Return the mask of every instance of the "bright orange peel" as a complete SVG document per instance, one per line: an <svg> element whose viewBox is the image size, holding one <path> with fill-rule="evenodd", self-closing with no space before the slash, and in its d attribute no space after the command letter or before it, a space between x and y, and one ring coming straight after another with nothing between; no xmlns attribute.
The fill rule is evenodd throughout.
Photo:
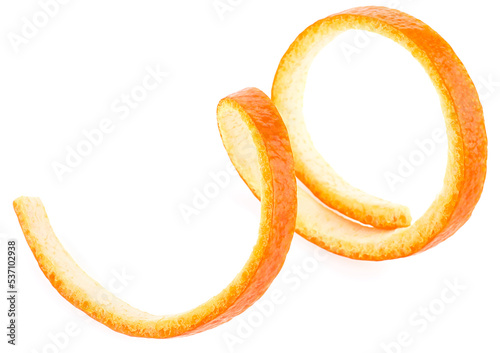
<svg viewBox="0 0 500 353"><path fill-rule="evenodd" d="M267 96L257 89L246 89L223 99L218 106L217 114L221 135L230 134L248 137L260 166L260 187L262 191L261 220L257 242L245 266L230 284L220 293L203 304L190 311L175 315L157 316L136 309L109 292L85 273L65 250L53 232L42 202L37 198L21 197L14 202L14 208L27 241L42 271L56 290L68 301L94 319L116 331L131 336L153 338L166 338L193 334L218 326L244 311L262 296L282 267L294 233L297 204L297 195L292 153L286 129L275 107Z"/></svg>
<svg viewBox="0 0 500 353"><path fill-rule="evenodd" d="M467 221L480 197L486 174L487 142L482 108L475 88L463 65L446 41L424 23L400 11L379 7L361 7L330 16L311 25L295 40L281 61L275 77L272 93L273 102L262 92L254 88L243 90L224 99L218 104L217 115L220 134L232 162L250 189L261 201L261 220L257 242L249 259L239 274L222 292L191 311L175 315L156 316L132 307L109 292L85 273L65 250L53 232L43 205L38 198L21 197L14 202L14 207L26 239L42 271L57 291L72 304L96 320L118 332L137 337L164 338L194 334L215 327L241 313L262 296L283 265L295 230L305 238L325 249L340 255L362 260L384 260L407 256L426 250L451 236ZM308 69L317 53L338 34L349 29L368 30L390 38L411 52L428 73L440 97L447 130L449 152L447 168L442 190L422 217L411 226L408 208L371 196L353 187L341 179L315 149L305 127L302 111L303 97ZM299 178L316 197L296 185L295 172ZM374 226L369 227L337 214L336 210L353 219Z"/></svg>
<svg viewBox="0 0 500 353"><path fill-rule="evenodd" d="M272 93L272 98L285 122L290 136L294 157L297 176L320 201L299 187L298 194L298 210L296 231L306 239L333 253L356 259L369 260L385 260L408 256L426 250L451 236L467 221L480 197L486 175L487 141L482 108L476 89L465 68L448 43L437 33L421 21L400 11L381 7L360 7L330 16L315 23L300 34L287 51L280 63L275 78ZM302 110L303 98L308 69L317 53L340 33L351 29L371 31L391 39L411 52L428 73L439 95L446 124L449 150L447 167L442 190L422 217L409 227L394 229L409 224L410 219L407 209L376 198L352 187L339 177L315 149L305 127ZM241 156L236 150L231 152L231 145L226 144L233 163L255 195L260 198L255 156ZM368 227L341 216L326 205L358 221L370 224L375 227Z"/></svg>

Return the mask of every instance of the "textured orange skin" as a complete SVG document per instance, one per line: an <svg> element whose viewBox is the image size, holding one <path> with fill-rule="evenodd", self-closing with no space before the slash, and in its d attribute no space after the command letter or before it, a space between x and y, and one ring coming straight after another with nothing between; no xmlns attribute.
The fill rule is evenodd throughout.
<svg viewBox="0 0 500 353"><path fill-rule="evenodd" d="M171 317L162 317L152 324L132 319L124 320L119 313L113 313L92 302L91 298L85 297L83 291L71 286L60 276L62 270L53 264L53 260L41 245L44 238L55 238L40 200L33 198L20 198L14 202L14 207L27 241L42 271L57 291L72 304L103 324L118 332L137 337L164 338L194 334L209 329L229 320L245 310L264 293L282 266L292 238L297 208L297 192L293 168L293 160L287 132L275 107L263 93L256 89L247 89L224 99L219 105L219 125L223 108L228 105L235 107L253 123L248 126L254 136L259 154L265 184L260 192L240 173L252 190L262 201L262 213L271 215L268 222L262 221L258 243L245 267L248 271L240 273L234 281L220 294L194 310ZM450 206L443 208L447 215L431 229L440 229L423 243L409 244L407 250L389 249L381 254L372 254L355 247L347 251L313 236L303 229L296 230L307 239L330 251L356 259L371 260L383 260L411 255L434 246L450 236L467 221L481 194L486 172L487 143L482 110L475 88L460 61L446 42L429 27L410 16L394 10L372 7L349 10L320 21L305 31L315 31L320 26L331 19L338 18L354 23L364 21L384 23L410 38L417 46L425 51L444 84L448 95L441 98L451 105L456 116L451 127L459 138L451 142L459 156L460 163L455 166L457 193L446 199ZM321 196L321 185L317 192Z"/></svg>
<svg viewBox="0 0 500 353"><path fill-rule="evenodd" d="M483 112L476 89L465 68L448 43L430 27L421 21L400 11L381 7L359 7L330 16L315 23L298 36L281 61L274 81L272 99L283 117L292 140L297 176L317 198L336 210L363 223L370 224L382 230L364 229L360 226L344 227L359 234L387 239L395 232L390 241L375 240L367 242L354 239L349 244L341 237L323 233L325 229L317 229L311 224L322 221L301 213L300 200L296 231L307 239L325 249L340 255L356 259L371 260L384 260L408 256L431 248L454 234L469 218L481 195L486 175L487 143ZM301 62L316 41L329 41L334 38L331 33L332 28L340 32L350 29L360 29L373 31L394 40L412 52L429 74L440 96L447 126L449 145L449 161L443 192L426 213L426 218L421 218L408 228L400 228L395 231L384 231L406 223L390 213L390 208L378 214L379 218L371 217L377 211L368 206L359 205L360 201L351 197L351 204L359 204L353 208L349 203L340 204L335 202L337 195L331 194L327 187L316 181L317 177L310 173L311 159L302 160L300 140L298 148L293 141L295 133L287 121L288 113L293 117L293 111L288 112L286 107L295 105L295 69ZM329 228L345 223L333 219ZM320 209L306 209L312 214Z"/></svg>
<svg viewBox="0 0 500 353"><path fill-rule="evenodd" d="M14 202L14 208L27 241L42 271L56 290L73 305L91 317L118 332L134 337L163 338L190 335L218 326L244 311L262 296L281 269L289 249L294 233L297 208L297 194L293 158L286 128L275 107L267 96L257 89L246 89L221 100L218 109L218 121L220 125L228 112L236 112L249 129L260 157L264 195L262 205L262 214L258 241L248 261L243 269L225 290L205 303L190 311L176 315L166 316L155 316L135 309L108 292L81 270L65 250L54 235L42 202L37 198L21 197ZM105 296L110 302L105 305L96 297Z"/></svg>
<svg viewBox="0 0 500 353"><path fill-rule="evenodd" d="M344 11L340 15L350 16L362 16L371 17L383 21L397 29L413 40L415 44L425 51L439 73L452 97L463 142L463 180L457 202L448 222L439 233L419 251L421 252L431 248L453 235L470 217L481 195L486 177L487 163L487 139L485 127L483 110L476 89L463 64L446 41L430 27L421 21L400 11L373 7L363 7Z"/></svg>

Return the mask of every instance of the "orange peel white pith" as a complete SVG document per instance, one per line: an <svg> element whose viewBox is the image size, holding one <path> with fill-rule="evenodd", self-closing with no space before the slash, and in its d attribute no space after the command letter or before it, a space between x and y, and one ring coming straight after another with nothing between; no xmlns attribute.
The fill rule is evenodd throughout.
<svg viewBox="0 0 500 353"><path fill-rule="evenodd" d="M118 332L137 337L160 338L188 335L207 330L227 321L244 311L262 296L283 265L294 233L296 210L296 182L293 166L293 159L285 126L275 107L267 96L257 89L246 89L223 99L218 106L218 123L222 134L234 134L248 137L254 147L260 167L263 196L261 206L261 220L258 239L249 259L239 274L221 293L191 311L175 315L157 316L136 309L109 292L85 273L65 250L53 232L42 202L37 198L21 197L14 202L14 208L27 241L42 271L57 291L68 301L91 317Z"/></svg>
<svg viewBox="0 0 500 353"><path fill-rule="evenodd" d="M333 253L361 260L387 260L411 255L426 250L451 236L467 221L480 197L486 175L487 141L482 108L475 87L463 65L447 42L424 23L400 11L379 7L360 7L330 16L313 24L297 37L281 61L276 74L272 91L272 100L256 88L245 89L220 101L217 112L220 135L230 158L240 175L252 191L261 201L261 220L257 242L249 259L240 273L222 292L191 311L175 315L157 316L136 309L113 295L86 274L65 250L53 232L43 205L39 198L21 197L14 202L14 207L27 242L44 274L59 293L72 304L96 320L118 332L137 337L164 338L194 334L214 327L241 313L262 296L283 265L295 230L306 239ZM412 225L408 208L374 197L354 188L340 178L315 149L305 127L302 110L303 96L309 67L317 53L340 33L351 28L375 32L393 40L411 52L428 73L440 97L448 138L448 162L442 190L422 217ZM317 198L296 185L295 173L304 184ZM336 211L362 223L340 216Z"/></svg>
<svg viewBox="0 0 500 353"><path fill-rule="evenodd" d="M286 124L291 140L297 176L318 199L325 202L326 206L310 195L302 187L298 188L298 210L296 232L310 241L331 252L354 259L371 260L384 260L404 257L426 250L451 236L467 221L480 197L486 175L487 143L483 112L476 89L465 68L448 43L425 23L400 11L381 7L362 7L352 9L320 20L302 32L292 44L279 64L272 90L272 98ZM355 189L340 179L315 149L305 127L302 110L302 103L308 69L317 53L337 35L351 28L375 32L393 40L411 52L422 65L430 77L440 97L447 129L448 145L448 162L442 190L422 217L409 227L392 230L383 228L400 227L409 221L406 209L373 197ZM256 196L260 195L255 161L234 151L228 151L234 165ZM368 227L336 214L327 205L344 214L361 222L370 223L376 227Z"/></svg>

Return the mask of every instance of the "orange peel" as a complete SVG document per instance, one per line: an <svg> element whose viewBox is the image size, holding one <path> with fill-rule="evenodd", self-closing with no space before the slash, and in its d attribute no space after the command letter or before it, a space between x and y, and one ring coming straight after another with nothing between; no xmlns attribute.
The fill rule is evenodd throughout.
<svg viewBox="0 0 500 353"><path fill-rule="evenodd" d="M454 234L469 218L481 195L486 174L487 140L482 109L476 89L465 68L448 43L424 23L402 12L382 7L361 7L335 14L315 23L298 36L280 62L272 88L272 101L257 88L246 89L225 98L218 104L217 115L220 134L229 156L240 175L251 190L261 201L261 218L258 239L249 259L241 271L223 291L195 309L176 315L153 315L132 307L108 291L84 272L65 250L53 232L43 205L39 198L22 197L14 201L14 208L27 242L44 274L56 290L73 305L101 323L118 332L136 337L161 338L190 335L218 326L244 311L262 296L282 267L292 239L294 230L308 240L333 253L360 260L387 260L411 255L429 249ZM341 179L315 149L303 122L302 103L308 69L317 53L338 34L349 29L368 30L388 37L411 52L428 73L440 97L448 138L448 162L442 190L422 217L412 225L408 209L362 192ZM297 188L295 173L314 196L303 188Z"/></svg>
<svg viewBox="0 0 500 353"><path fill-rule="evenodd" d="M55 289L73 305L94 319L118 332L135 337L164 338L194 334L214 327L229 320L245 310L261 297L280 270L285 260L294 233L297 204L296 180L293 165L293 158L286 129L275 107L267 96L257 89L246 89L224 99L218 104L217 116L221 135L231 134L247 137L254 149L260 168L260 187L262 191L261 216L258 240L247 262L241 271L223 291L195 309L180 314L161 316L149 314L131 306L109 292L84 272L65 250L53 232L42 202L37 198L21 197L14 202L14 207L27 242L43 272Z"/></svg>
<svg viewBox="0 0 500 353"><path fill-rule="evenodd" d="M448 43L437 33L422 21L400 11L381 7L359 7L330 16L315 23L302 32L292 44L279 64L272 90L272 99L284 120L290 136L297 176L317 199L302 188L298 187L298 208L296 232L308 240L331 252L351 258L365 260L385 260L408 256L431 248L454 234L469 218L481 194L486 174L487 140L482 107L476 89L465 68ZM305 127L302 110L303 98L308 69L317 53L340 33L352 29L371 31L391 39L410 51L428 73L440 97L442 109L446 124L448 141L448 162L442 189L424 215L409 227L399 227L409 222L406 209L375 198L356 189L344 182L323 159L315 149ZM255 195L260 198L256 155L244 156L226 144L230 158L240 174ZM371 224L376 227L369 227L337 214L330 207L358 221Z"/></svg>

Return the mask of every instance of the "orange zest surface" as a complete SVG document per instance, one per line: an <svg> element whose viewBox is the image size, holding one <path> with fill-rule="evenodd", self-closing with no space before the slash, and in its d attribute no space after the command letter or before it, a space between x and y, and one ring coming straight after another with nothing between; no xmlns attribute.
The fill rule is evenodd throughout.
<svg viewBox="0 0 500 353"><path fill-rule="evenodd" d="M261 220L258 239L249 259L242 270L223 291L203 304L190 311L175 315L157 316L136 309L109 292L85 273L65 250L53 232L42 202L37 198L21 197L14 202L14 208L27 241L41 269L53 286L65 299L91 317L114 330L131 336L153 338L166 338L193 334L215 327L241 313L262 296L282 267L293 236L297 209L297 195L292 153L286 129L275 107L267 96L257 89L247 89L223 99L219 104L217 114L221 135L232 134L246 137L257 156L260 169L260 187L262 191Z"/></svg>
<svg viewBox="0 0 500 353"><path fill-rule="evenodd" d="M297 37L280 62L272 89L272 100L257 88L248 88L221 100L217 109L217 120L222 141L235 168L251 190L261 201L261 218L258 238L250 257L242 270L223 291L195 309L176 315L152 315L131 306L109 292L85 273L65 250L53 232L43 205L39 198L21 197L14 202L14 207L27 242L43 272L57 291L68 301L91 317L118 332L137 337L164 338L194 334L217 326L240 314L262 296L282 267L293 236L294 230L308 240L333 253L356 259L378 261L408 256L431 248L454 234L469 218L481 195L486 174L487 140L482 109L476 89L465 68L448 43L426 24L400 11L381 7L360 7L332 15L313 24ZM408 208L377 198L351 186L340 177L315 149L306 129L302 109L308 70L318 52L339 34L352 29L371 31L391 39L410 51L427 72L440 98L448 136L448 162L442 189L424 215L412 224ZM308 190L296 186L295 172Z"/></svg>
<svg viewBox="0 0 500 353"><path fill-rule="evenodd" d="M452 235L467 221L480 197L486 175L487 143L482 107L476 90L465 68L448 43L432 29L421 21L400 11L381 7L360 7L330 16L315 23L298 36L280 62L273 85L272 98L285 122L290 136L294 157L297 176L318 199L299 186L298 193L298 210L296 231L306 239L333 253L356 259L369 260L385 260L408 256L429 249ZM393 40L411 52L428 73L439 95L446 124L449 150L447 167L442 190L422 217L409 227L390 229L407 225L410 219L406 209L366 194L345 183L323 159L315 149L305 127L302 110L304 92L308 70L316 54L340 33L352 29L366 30L377 33ZM229 151L233 164L256 196L260 197L256 156L242 156L236 151ZM358 221L370 224L376 227L369 227L337 214L330 207Z"/></svg>

